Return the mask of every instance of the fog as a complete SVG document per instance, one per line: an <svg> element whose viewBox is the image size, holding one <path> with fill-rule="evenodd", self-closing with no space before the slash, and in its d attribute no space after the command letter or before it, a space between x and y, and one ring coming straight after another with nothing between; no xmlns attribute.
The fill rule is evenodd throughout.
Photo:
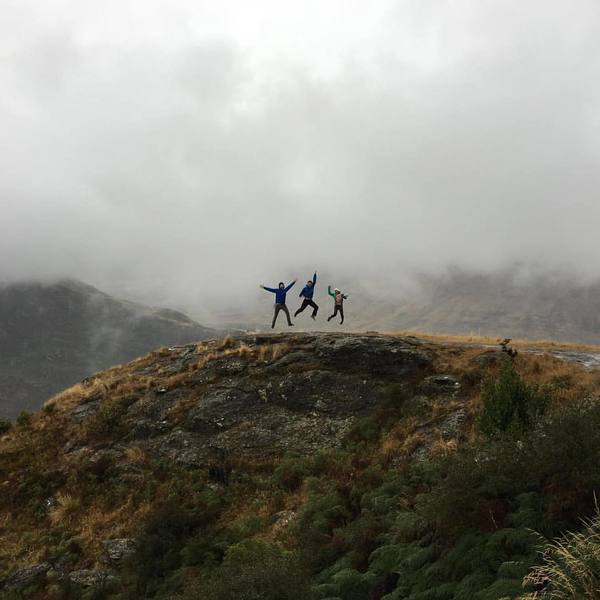
<svg viewBox="0 0 600 600"><path fill-rule="evenodd" d="M600 4L594 1L520 0L267 2L28 0L0 0L0 280L75 277L115 294L143 302L176 306L197 315L237 309L265 298L257 285L310 276L316 267L331 283L356 281L385 293L401 293L415 273L440 273L450 266L487 271L501 269L518 261L533 271L566 272L588 278L600 277L600 201Z"/></svg>

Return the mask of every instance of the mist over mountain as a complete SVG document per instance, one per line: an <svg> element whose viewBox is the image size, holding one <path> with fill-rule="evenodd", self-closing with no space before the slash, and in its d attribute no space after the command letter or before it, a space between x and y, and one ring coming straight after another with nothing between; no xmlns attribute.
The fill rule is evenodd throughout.
<svg viewBox="0 0 600 600"><path fill-rule="evenodd" d="M507 269L484 272L454 268L438 274L421 274L405 279L404 287L380 280L377 285L369 285L365 280L346 278L335 280L327 272L317 283L315 298L321 309L316 322L310 320L307 311L294 319L295 326L308 330L340 330L337 320L328 323L326 319L332 312L332 300L327 294L328 282L336 282L349 296L345 306L346 318L344 328L355 330L399 331L406 330L435 333L486 335L592 343L600 343L600 281L587 280L561 272L551 272L522 265L515 265ZM251 302L214 315L217 321L228 326L263 330L270 327L271 299L267 294L256 293ZM289 291L288 303L292 312L301 304L297 294L304 281L300 281L300 287ZM286 329L282 319L277 327Z"/></svg>
<svg viewBox="0 0 600 600"><path fill-rule="evenodd" d="M593 2L544 1L372 2L223 2L150 0L96 3L67 0L25 0L7 4L0 26L0 127L4 133L0 146L3 174L0 180L0 279L70 277L85 280L118 297L143 298L152 305L218 310L232 301L248 302L249 291L272 278L306 277L299 268L330 270L336 277L401 288L410 272L440 273L450 264L487 272L523 259L599 277L600 254L596 231L600 216L599 190L600 4Z"/></svg>
<svg viewBox="0 0 600 600"><path fill-rule="evenodd" d="M91 286L75 281L63 281L53 284L29 283L0 286L0 417L14 417L22 410L38 409L44 401L55 393L97 371L132 359L158 347L194 341L215 335L215 331L199 325L182 313L166 309L156 309L114 298Z"/></svg>

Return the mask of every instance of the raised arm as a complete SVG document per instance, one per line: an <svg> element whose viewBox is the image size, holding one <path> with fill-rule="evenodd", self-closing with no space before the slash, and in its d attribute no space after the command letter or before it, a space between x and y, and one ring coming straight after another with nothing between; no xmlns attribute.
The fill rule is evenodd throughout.
<svg viewBox="0 0 600 600"><path fill-rule="evenodd" d="M317 273L315 272L313 276L313 286L316 285L317 277Z"/></svg>
<svg viewBox="0 0 600 600"><path fill-rule="evenodd" d="M335 294L332 292L331 287L329 284L328 289L328 293L330 296L335 298Z"/></svg>
<svg viewBox="0 0 600 600"><path fill-rule="evenodd" d="M285 292L289 291L295 284L297 280L295 279L285 288Z"/></svg>

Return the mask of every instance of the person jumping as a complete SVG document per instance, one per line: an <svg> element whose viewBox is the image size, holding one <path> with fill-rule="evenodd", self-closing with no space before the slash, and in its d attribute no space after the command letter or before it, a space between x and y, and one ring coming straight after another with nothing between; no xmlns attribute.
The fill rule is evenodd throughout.
<svg viewBox="0 0 600 600"><path fill-rule="evenodd" d="M328 317L328 322L333 318L339 313L341 318L340 325L343 324L344 320L343 304L344 300L348 298L348 296L344 294L336 287L332 293L331 286L328 286L328 294L334 298L335 305L334 309L334 313Z"/></svg>
<svg viewBox="0 0 600 600"><path fill-rule="evenodd" d="M317 278L317 273L315 272L313 276L312 280L308 280L306 286L302 290L299 295L299 297L303 297L302 303L299 309L295 312L294 316L296 317L305 310L307 306L311 306L313 310L311 317L314 321L315 320L319 307L313 300L314 290L316 284Z"/></svg>
<svg viewBox="0 0 600 600"><path fill-rule="evenodd" d="M294 326L290 318L290 314L286 304L286 294L294 285L298 279L295 279L286 287L283 282L279 282L278 288L270 288L260 284L260 288L275 294L275 299L274 314L271 327L274 328L279 312L283 311L287 318L288 326Z"/></svg>

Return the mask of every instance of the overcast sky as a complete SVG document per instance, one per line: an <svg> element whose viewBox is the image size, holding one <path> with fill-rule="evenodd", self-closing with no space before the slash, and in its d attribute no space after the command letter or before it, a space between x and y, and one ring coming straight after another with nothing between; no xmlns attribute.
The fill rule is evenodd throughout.
<svg viewBox="0 0 600 600"><path fill-rule="evenodd" d="M72 276L125 296L198 310L232 306L259 297L258 283L270 284L297 275L305 280L313 267L345 281L357 276L398 289L409 271L437 271L449 264L491 270L521 259L548 268L574 269L594 278L600 274L600 2L579 0L241 1L166 0L0 0L0 279Z"/></svg>

